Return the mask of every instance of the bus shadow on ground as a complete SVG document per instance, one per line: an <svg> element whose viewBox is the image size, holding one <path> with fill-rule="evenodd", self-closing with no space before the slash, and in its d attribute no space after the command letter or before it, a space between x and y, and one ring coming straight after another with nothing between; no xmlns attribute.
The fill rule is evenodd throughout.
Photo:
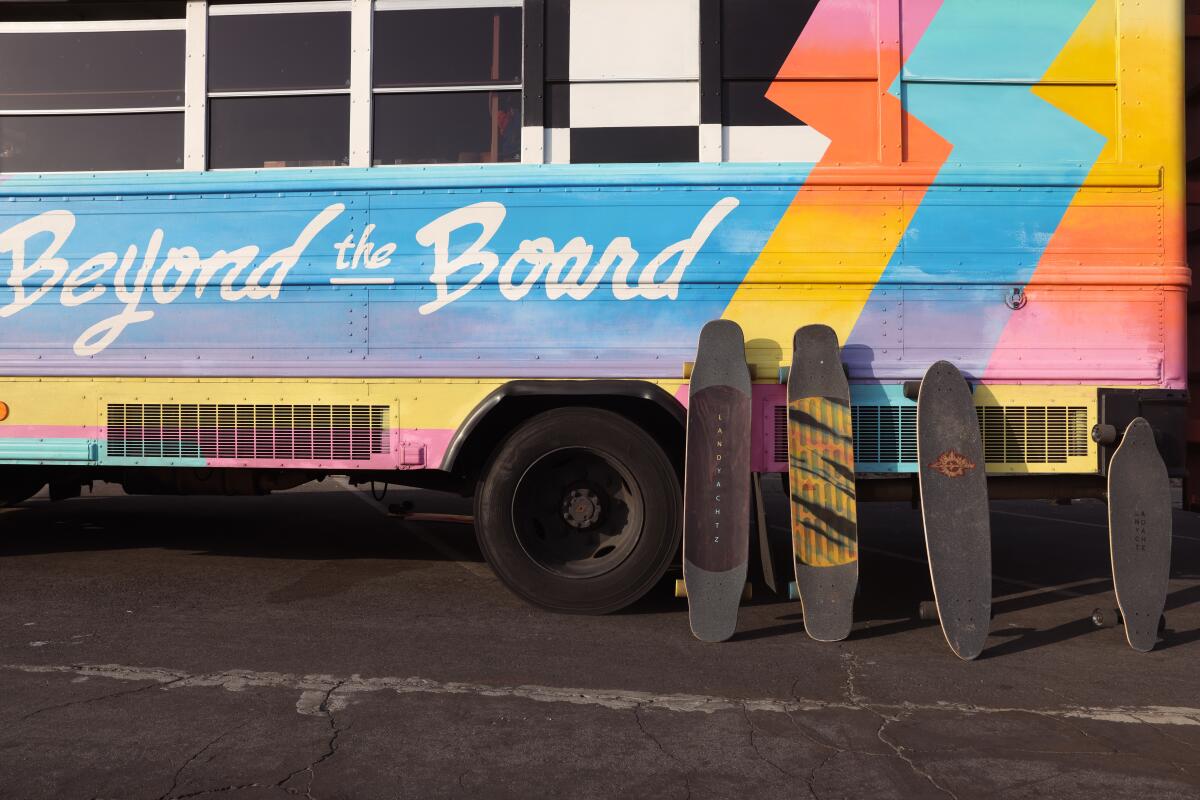
<svg viewBox="0 0 1200 800"><path fill-rule="evenodd" d="M109 494L51 503L42 499L32 500L0 516L0 558L11 556L147 548L193 551L196 555L293 560L357 560L368 559L455 560L451 555L433 548L412 533L414 527L449 544L460 560L484 562L470 525L412 522L368 509L344 490L304 489L262 497L188 497ZM447 513L464 513L464 499L448 495L435 499L436 508Z"/></svg>
<svg viewBox="0 0 1200 800"><path fill-rule="evenodd" d="M51 503L36 498L18 510L0 515L0 558L7 556L146 548L170 548L207 556L338 562L357 561L354 571L399 573L429 561L464 561L484 564L470 524L409 520L372 511L344 490L317 487L287 492L284 506L280 497L215 497L187 503L187 514L179 514L181 498L114 495ZM1046 504L1031 507L1044 516L1029 517L1030 504L997 503L993 520L994 613L1000 616L1031 610L1070 598L1088 597L1096 608L1114 604L1106 531L1096 524L1054 515L1096 515L1084 507L1065 511ZM918 618L919 604L933 598L919 513L905 503L865 504L860 508L860 581L851 640L884 637L937 624ZM1073 618L1048 628L994 626L986 657L1003 656L1065 641L1096 631L1089 618ZM757 568L757 535L752 531L751 571L754 588L750 606L766 607L776 624L740 632L734 639L745 641L804 632L800 603L769 592ZM674 582L682 575L676 564L644 598L618 614L686 614L686 601L674 597ZM1167 600L1167 632L1160 650L1200 641L1200 630L1172 629L1172 613L1200 602L1200 582L1171 592ZM338 586L363 577L332 566L269 600L336 593ZM1200 546L1186 537L1175 546L1172 579L1200 581ZM789 537L788 504L776 481L766 485L767 523L774 537ZM417 512L469 515L471 501L458 497L422 493ZM1179 513L1176 524L1189 532L1200 528L1199 516ZM785 588L790 562L777 565L777 586ZM447 548L430 548L428 539L438 538Z"/></svg>

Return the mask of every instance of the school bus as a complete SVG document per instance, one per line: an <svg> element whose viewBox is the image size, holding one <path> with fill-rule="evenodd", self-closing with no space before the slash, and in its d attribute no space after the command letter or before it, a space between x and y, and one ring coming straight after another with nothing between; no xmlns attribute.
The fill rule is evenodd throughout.
<svg viewBox="0 0 1200 800"><path fill-rule="evenodd" d="M909 498L916 468L914 382L937 359L952 360L972 381L994 495L1080 498L1101 492L1114 429L1146 416L1173 475L1181 475L1185 455L1187 294L1182 0L336 0L332 2L8 3L0 20L0 498L15 504L49 485L52 498L71 497L92 480L119 482L132 494L266 493L330 475L473 495L479 544L498 576L522 598L557 611L609 612L637 600L678 560L687 382L700 327L722 317L741 324L754 381L753 469L763 473L787 471L784 376L796 327L823 322L836 330L851 383L859 500Z"/></svg>

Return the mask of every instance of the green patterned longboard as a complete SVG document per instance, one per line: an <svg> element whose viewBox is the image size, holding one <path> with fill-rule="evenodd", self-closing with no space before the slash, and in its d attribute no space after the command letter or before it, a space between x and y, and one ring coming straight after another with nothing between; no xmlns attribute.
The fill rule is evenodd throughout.
<svg viewBox="0 0 1200 800"><path fill-rule="evenodd" d="M853 601L858 579L857 520L852 426L848 383L839 356L840 349L835 332L824 324L803 327L795 333L793 360L788 382L789 479L793 550L797 588L802 604L805 629L812 638L822 641L838 641L848 637L853 619Z"/></svg>

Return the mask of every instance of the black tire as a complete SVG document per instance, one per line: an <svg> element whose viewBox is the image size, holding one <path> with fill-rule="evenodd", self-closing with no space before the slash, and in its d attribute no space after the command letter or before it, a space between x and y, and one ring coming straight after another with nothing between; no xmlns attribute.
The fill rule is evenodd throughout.
<svg viewBox="0 0 1200 800"><path fill-rule="evenodd" d="M619 414L595 408L574 407L547 411L525 422L503 441L492 457L475 494L476 533L481 550L497 575L514 593L531 604L557 612L585 614L606 614L630 605L657 584L679 551L682 520L682 494L678 475L663 448L641 428Z"/></svg>

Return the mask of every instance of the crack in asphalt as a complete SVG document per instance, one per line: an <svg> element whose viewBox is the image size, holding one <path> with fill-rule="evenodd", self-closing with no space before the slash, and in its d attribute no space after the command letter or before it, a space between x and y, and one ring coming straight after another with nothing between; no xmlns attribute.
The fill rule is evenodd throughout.
<svg viewBox="0 0 1200 800"><path fill-rule="evenodd" d="M922 768L904 752L909 749L885 736L886 729L892 724L907 718L910 713L888 714L878 709L868 702L857 690L856 682L861 665L858 658L855 654L847 652L842 654L842 659L845 669L844 696L850 704L876 715L882 721L876 732L877 739L893 751L896 757L905 763L913 773L919 776L940 792L948 796L953 800L958 800L956 793L941 784L927 771Z"/></svg>
<svg viewBox="0 0 1200 800"><path fill-rule="evenodd" d="M187 769L237 727L202 746L176 771L171 788L163 797L177 800L249 788L275 789L311 800L316 769L339 751L339 737L349 729L336 714L355 693L384 691L460 695L596 706L611 710L632 709L638 728L663 755L681 767L686 797L692 797L694 773L647 728L644 712L650 710L706 714L739 710L748 729L749 744L756 757L784 776L802 778L812 797L821 799L816 785L824 769L844 754L899 759L916 776L952 800L958 800L956 793L942 784L911 756L919 753L889 734L891 726L925 712L976 714L1023 714L1048 718L1105 749L1069 751L1067 755L1138 755L1121 752L1107 739L1072 722L1083 719L1148 726L1167 739L1196 753L1197 746L1162 729L1167 725L1200 725L1200 713L1196 709L1159 707L1091 709L1080 706L1051 709L982 707L964 703L872 703L859 689L864 667L855 653L843 652L840 698L825 702L797 697L801 675L792 682L788 699L739 700L703 695L658 695L636 691L575 689L540 686L505 686L442 682L419 678L339 678L329 675L295 675L238 670L192 675L175 670L109 665L0 665L0 669L42 674L60 674L142 682L138 687L39 708L24 716L22 721L46 712L144 692L154 688L216 687L229 691L252 689L301 689L297 710L326 718L329 732L322 754L274 784L248 783L211 788L180 795L173 794ZM762 750L753 712L784 713L799 736L828 752L802 776L788 771ZM885 751L840 746L814 734L796 716L801 712L865 712L880 720L874 734ZM1175 760L1163 757L1160 761L1187 775L1189 759ZM303 788L287 785L302 775L308 776ZM1073 703L1073 699L1048 689L1048 693ZM464 774L457 777L465 791Z"/></svg>
<svg viewBox="0 0 1200 800"><path fill-rule="evenodd" d="M684 800L692 800L692 790L690 772L679 758L666 750L659 739L647 729L641 717L642 706L635 706L632 710L637 725L642 734L651 740L659 751L665 756L683 769L684 788L686 792Z"/></svg>
<svg viewBox="0 0 1200 800"><path fill-rule="evenodd" d="M1101 744L1105 753L1117 753L1118 749L1109 741L1098 735L1094 735L1078 725L1065 719L1054 719L1055 722L1065 725L1078 733L1086 739L1095 741ZM1050 687L1043 686L1042 689L1053 696L1071 703L1077 702L1065 693L1056 690Z"/></svg>
<svg viewBox="0 0 1200 800"><path fill-rule="evenodd" d="M790 710L785 709L785 713L791 724L802 737L816 745L829 751L824 758L809 769L807 776L803 778L810 793L816 800L820 800L821 796L816 787L817 777L821 770L839 756L846 753L853 753L861 755L879 755L877 754L841 747L835 744L823 741L812 734L808 730L793 714ZM794 699L798 699L796 691L798 685L804 676L799 676L791 685L789 693Z"/></svg>
<svg viewBox="0 0 1200 800"><path fill-rule="evenodd" d="M743 704L742 709L743 718L748 727L749 739L749 743L758 758L771 766L781 774L786 777L794 777L791 773L784 769L777 763L762 752L757 743L756 737L758 730L751 717L749 709Z"/></svg>
<svg viewBox="0 0 1200 800"><path fill-rule="evenodd" d="M175 791L178 787L181 776L186 769L202 755L230 734L250 724L247 720L223 732L207 743L187 759L174 774L170 788L160 796L159 800L173 800Z"/></svg>
<svg viewBox="0 0 1200 800"><path fill-rule="evenodd" d="M332 711L331 698L345 682L339 681L327 690L317 710L328 719L331 734L326 744L326 751L304 767L293 771L280 780L272 784L256 783L235 784L222 787L210 788L179 795L172 794L184 769L204 752L230 733L245 726L247 722L227 731L202 748L194 755L177 771L171 791L163 795L159 800L187 800L209 794L215 794L245 789L257 788L281 791L292 796L302 795L307 800L317 800L312 793L312 788L316 767L336 754L338 737L347 729L339 726ZM301 774L307 774L308 780L303 792L285 785Z"/></svg>
<svg viewBox="0 0 1200 800"><path fill-rule="evenodd" d="M170 680L152 683L134 689L122 690L92 697L80 699L52 705L37 709L21 717L19 721L23 722L43 713L86 704L128 695L137 694L155 688L165 688L183 679L183 675Z"/></svg>
<svg viewBox="0 0 1200 800"><path fill-rule="evenodd" d="M190 800L190 798L200 797L205 795L218 794L233 791L258 788L265 789L277 789L280 787L270 784L248 783L250 784L237 784L214 788L205 789L185 794L175 796L172 800Z"/></svg>
<svg viewBox="0 0 1200 800"><path fill-rule="evenodd" d="M884 733L889 725L907 718L907 714L899 716L893 716L880 713L882 722L876 733L877 738L894 751L895 755L905 763L913 773L923 778L936 789L954 800L958 800L956 793L939 783L930 773L923 769L910 757L905 752L905 747L887 738Z"/></svg>
<svg viewBox="0 0 1200 800"><path fill-rule="evenodd" d="M329 688L317 710L327 718L330 730L330 735L326 745L326 751L316 759L303 768L293 772L278 782L276 786L283 789L291 794L295 794L286 784L301 774L307 774L308 780L303 795L308 800L316 800L311 792L315 774L316 767L332 757L337 752L337 741L343 730L338 725L333 712L331 700L334 694L346 683L343 679Z"/></svg>

